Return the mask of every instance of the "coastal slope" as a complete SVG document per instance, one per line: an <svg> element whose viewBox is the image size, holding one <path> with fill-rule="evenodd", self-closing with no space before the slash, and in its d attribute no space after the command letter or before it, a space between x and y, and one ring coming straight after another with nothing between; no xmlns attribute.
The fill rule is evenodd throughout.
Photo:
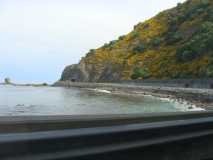
<svg viewBox="0 0 213 160"><path fill-rule="evenodd" d="M189 0L184 3L180 3L174 8L162 12L150 19L142 23L135 24L133 31L126 35L121 36L117 39L105 44L101 47L96 49L92 49L80 60L79 64L70 65L65 68L63 72L60 80L63 81L96 82L105 82L136 79L165 79L188 78L209 78L213 77L213 6L213 0Z"/></svg>

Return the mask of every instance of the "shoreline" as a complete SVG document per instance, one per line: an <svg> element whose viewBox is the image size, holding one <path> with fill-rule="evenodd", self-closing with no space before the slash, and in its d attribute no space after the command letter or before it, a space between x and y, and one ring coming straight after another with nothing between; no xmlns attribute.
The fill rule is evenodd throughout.
<svg viewBox="0 0 213 160"><path fill-rule="evenodd" d="M189 88L170 87L146 86L129 84L107 83L95 83L79 82L63 81L59 81L55 83L51 86L58 87L74 87L93 90L103 90L100 92L102 92L119 95L140 96L152 96L158 98L162 100L173 101L171 102L187 105L192 109L196 110L196 108L202 110L213 110L213 90L211 89Z"/></svg>
<svg viewBox="0 0 213 160"><path fill-rule="evenodd" d="M12 83L8 84L4 83L0 83L0 86L20 86L33 87L43 87L52 86L48 84L47 83L39 84L18 84Z"/></svg>

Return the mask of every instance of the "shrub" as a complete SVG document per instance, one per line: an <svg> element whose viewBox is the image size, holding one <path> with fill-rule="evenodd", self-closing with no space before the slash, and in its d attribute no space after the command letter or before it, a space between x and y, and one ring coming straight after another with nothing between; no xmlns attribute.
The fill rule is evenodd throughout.
<svg viewBox="0 0 213 160"><path fill-rule="evenodd" d="M181 5L179 2L176 12L173 12L168 15L169 17L168 16L169 31L174 31L174 28L172 27L179 25L185 21L186 20L193 19L191 18L195 17L200 14L207 10L207 8L209 5L209 1L207 0L201 0L197 2L189 1L188 0L188 5Z"/></svg>
<svg viewBox="0 0 213 160"><path fill-rule="evenodd" d="M140 53L144 51L145 50L145 46L143 42L139 42L133 49L133 53L136 53L134 54L139 53Z"/></svg>
<svg viewBox="0 0 213 160"><path fill-rule="evenodd" d="M176 32L173 37L173 41L176 42L177 42L183 39L183 34L180 32Z"/></svg>
<svg viewBox="0 0 213 160"><path fill-rule="evenodd" d="M131 40L132 39L138 38L140 34L138 32L134 31L133 32L131 36Z"/></svg>
<svg viewBox="0 0 213 160"><path fill-rule="evenodd" d="M88 52L93 53L95 52L95 49L89 49L91 50Z"/></svg>
<svg viewBox="0 0 213 160"><path fill-rule="evenodd" d="M139 67L135 68L133 71L133 74L131 76L132 79L136 79L141 78L145 79L149 77L149 75L147 69L141 68L137 68Z"/></svg>
<svg viewBox="0 0 213 160"><path fill-rule="evenodd" d="M107 48L112 49L112 47L116 44L117 40L113 40L113 41L108 42L110 43L105 43L103 46L104 50L105 49Z"/></svg>
<svg viewBox="0 0 213 160"><path fill-rule="evenodd" d="M182 38L184 38L182 33L181 32L177 32L173 33L174 32L170 32L166 34L168 35L165 36L165 40L166 44L171 45L180 41L184 39Z"/></svg>
<svg viewBox="0 0 213 160"><path fill-rule="evenodd" d="M180 8L182 5L182 3L177 3L177 7Z"/></svg>
<svg viewBox="0 0 213 160"><path fill-rule="evenodd" d="M109 46L113 46L116 42L116 40L111 41L109 42Z"/></svg>
<svg viewBox="0 0 213 160"><path fill-rule="evenodd" d="M87 52L88 57L89 55L93 55L95 53L95 49L90 49L88 53Z"/></svg>
<svg viewBox="0 0 213 160"><path fill-rule="evenodd" d="M208 77L213 77L213 65L212 65L208 67L207 66L206 75Z"/></svg>
<svg viewBox="0 0 213 160"><path fill-rule="evenodd" d="M161 42L161 38L157 37L153 38L150 42L150 45L154 47L155 47L159 46Z"/></svg>
<svg viewBox="0 0 213 160"><path fill-rule="evenodd" d="M4 80L5 84L10 84L11 82L10 78L5 78Z"/></svg>
<svg viewBox="0 0 213 160"><path fill-rule="evenodd" d="M139 22L138 24L134 25L134 30L135 30L143 23Z"/></svg>
<svg viewBox="0 0 213 160"><path fill-rule="evenodd" d="M126 37L125 36L121 36L117 39L122 40Z"/></svg>
<svg viewBox="0 0 213 160"><path fill-rule="evenodd" d="M205 72L205 76L208 77L213 77L213 57L211 57L210 59L209 57L209 62L207 66L208 67L204 69L206 70L204 70Z"/></svg>
<svg viewBox="0 0 213 160"><path fill-rule="evenodd" d="M194 52L192 51L194 50L188 49L188 50L184 48L181 48L177 50L176 55L176 59L180 62L186 62L192 60L197 57L196 53Z"/></svg>
<svg viewBox="0 0 213 160"><path fill-rule="evenodd" d="M136 74L132 74L131 77L131 79L135 80L139 78L140 77Z"/></svg>
<svg viewBox="0 0 213 160"><path fill-rule="evenodd" d="M212 46L213 38L213 23L211 22L205 22L205 23L201 25L200 29L192 36L190 40L183 45L177 49L176 53L176 57L177 61L184 62L186 62L194 59L202 55L206 52L209 51L213 51L213 44Z"/></svg>
<svg viewBox="0 0 213 160"><path fill-rule="evenodd" d="M207 10L207 15L203 18L205 18L205 20L213 22L213 10L211 8Z"/></svg>
<svg viewBox="0 0 213 160"><path fill-rule="evenodd" d="M103 46L103 48L107 48L108 46L108 44L106 42Z"/></svg>
<svg viewBox="0 0 213 160"><path fill-rule="evenodd" d="M42 83L42 86L48 86L48 84L46 83Z"/></svg>

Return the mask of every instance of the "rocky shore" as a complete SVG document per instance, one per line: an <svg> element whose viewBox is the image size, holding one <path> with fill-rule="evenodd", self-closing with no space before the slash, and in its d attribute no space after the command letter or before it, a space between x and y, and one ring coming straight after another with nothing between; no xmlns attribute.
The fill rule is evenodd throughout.
<svg viewBox="0 0 213 160"><path fill-rule="evenodd" d="M194 106L203 108L206 110L213 110L213 90L211 89L205 89L189 88L167 87L147 86L128 84L106 83L88 83L80 82L62 81L58 81L52 86L72 87L76 87L80 88L97 90L98 89L106 92L106 93L110 92L112 94L128 95L137 96L153 96L165 99L167 99L181 103L186 103L193 107Z"/></svg>
<svg viewBox="0 0 213 160"><path fill-rule="evenodd" d="M50 86L46 83L38 84L21 84L9 83L11 84L4 83L0 83L0 85L4 85L17 86L28 86L35 87L39 87Z"/></svg>

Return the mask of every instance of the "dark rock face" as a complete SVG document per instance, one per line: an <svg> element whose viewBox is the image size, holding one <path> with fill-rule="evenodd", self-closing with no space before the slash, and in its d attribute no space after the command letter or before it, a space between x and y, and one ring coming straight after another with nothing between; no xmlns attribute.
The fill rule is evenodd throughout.
<svg viewBox="0 0 213 160"><path fill-rule="evenodd" d="M118 71L114 71L113 67L112 66L114 65L110 64L112 65L106 65L106 66L103 70L103 71L98 80L98 82L110 82L119 81L121 77L121 72L120 74L121 70L119 73L119 69Z"/></svg>
<svg viewBox="0 0 213 160"><path fill-rule="evenodd" d="M82 61L78 64L71 65L66 67L63 72L61 77L60 81L67 81L84 82L111 82L120 80L121 75L120 74L122 73L117 72L113 72L112 65L106 65L105 69L102 70L104 71L100 74L97 73L97 72L92 65L88 64L87 64Z"/></svg>
<svg viewBox="0 0 213 160"><path fill-rule="evenodd" d="M61 77L61 81L69 81L67 80L72 81L84 81L85 77L84 74L78 64L74 64L74 65L67 66L64 70Z"/></svg>

